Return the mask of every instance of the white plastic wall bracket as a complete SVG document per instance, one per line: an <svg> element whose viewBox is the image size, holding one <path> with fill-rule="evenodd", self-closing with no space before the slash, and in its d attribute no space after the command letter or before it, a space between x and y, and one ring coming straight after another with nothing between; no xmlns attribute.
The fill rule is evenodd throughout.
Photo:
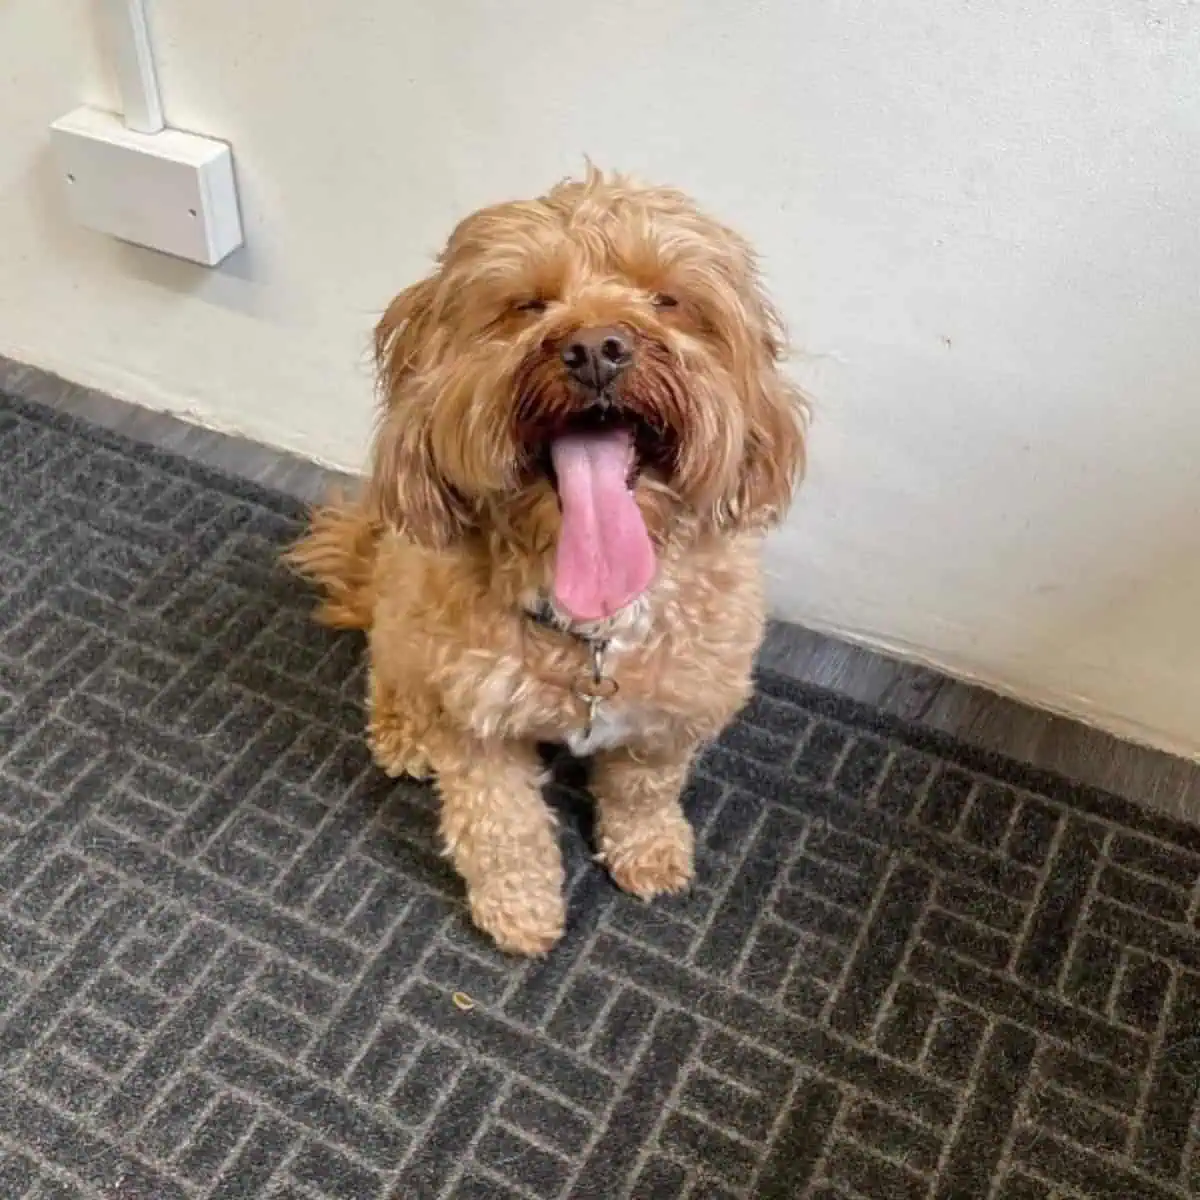
<svg viewBox="0 0 1200 1200"><path fill-rule="evenodd" d="M144 0L99 0L124 112L120 115L83 107L53 123L52 138L72 214L77 223L113 237L208 266L216 265L242 244L243 237L231 149L225 142L165 127Z"/></svg>
<svg viewBox="0 0 1200 1200"><path fill-rule="evenodd" d="M242 244L243 238L231 149L226 142L170 129L148 134L132 130L115 114L84 107L69 114L52 125L53 145L73 218L81 225L117 238L209 266L216 265Z"/></svg>

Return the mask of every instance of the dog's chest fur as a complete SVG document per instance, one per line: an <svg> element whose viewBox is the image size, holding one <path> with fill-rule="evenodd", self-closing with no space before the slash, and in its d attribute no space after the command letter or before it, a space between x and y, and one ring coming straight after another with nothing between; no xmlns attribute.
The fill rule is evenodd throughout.
<svg viewBox="0 0 1200 1200"><path fill-rule="evenodd" d="M670 719L668 712L645 686L644 668L652 633L646 612L633 612L617 626L593 637L580 637L542 622L538 637L527 642L524 655L498 655L479 684L469 724L479 736L532 736L564 743L573 754L582 757L654 736ZM617 694L598 702L589 719L586 703L573 693L573 684L588 677L593 645L602 642L601 673L617 682Z"/></svg>
<svg viewBox="0 0 1200 1200"><path fill-rule="evenodd" d="M591 725L566 735L565 744L573 755L581 758L624 745L642 732L637 719L638 714L630 708L609 703L600 705Z"/></svg>
<svg viewBox="0 0 1200 1200"><path fill-rule="evenodd" d="M513 656L499 658L479 685L469 722L475 734L485 738L496 736L530 737L563 743L578 757L652 737L671 719L667 711L645 695L630 696L623 691L598 703L589 723L586 705L571 692L568 673L563 671L563 683L548 682L546 673ZM621 683L621 661L615 658L612 664L613 677ZM586 667L581 663L573 674L583 677Z"/></svg>
<svg viewBox="0 0 1200 1200"><path fill-rule="evenodd" d="M557 621L544 622L535 610L538 584L493 608L488 597L478 598L467 616L444 599L470 593L450 570L455 564L434 559L432 565L449 577L431 580L429 564L417 590L404 556L412 549L396 542L380 581L381 603L372 634L372 650L379 679L389 679L398 695L412 691L429 697L430 714L482 742L507 740L564 744L581 757L626 746L640 753L663 753L668 747L696 745L717 735L750 695L752 663L764 622L756 542L727 542L683 564L666 562L654 593L600 627L580 627ZM603 672L618 684L617 693L600 700L589 729L587 707L575 690L590 679L590 646L599 640L607 643Z"/></svg>

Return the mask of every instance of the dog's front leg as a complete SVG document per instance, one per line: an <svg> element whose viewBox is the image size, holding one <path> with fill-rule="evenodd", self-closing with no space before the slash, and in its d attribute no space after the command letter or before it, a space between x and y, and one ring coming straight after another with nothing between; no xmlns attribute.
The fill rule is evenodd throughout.
<svg viewBox="0 0 1200 1200"><path fill-rule="evenodd" d="M565 918L564 873L552 815L542 797L543 768L534 748L511 742L482 743L465 739L457 743L453 754L439 754L435 765L441 801L441 831L448 851L466 884L471 914L475 923L505 951L534 955L547 952L562 936Z"/></svg>
<svg viewBox="0 0 1200 1200"><path fill-rule="evenodd" d="M679 802L694 751L690 747L678 753L643 757L628 749L613 750L597 755L591 787L598 807L597 836L599 854L618 886L643 899L685 889L693 874L694 834Z"/></svg>

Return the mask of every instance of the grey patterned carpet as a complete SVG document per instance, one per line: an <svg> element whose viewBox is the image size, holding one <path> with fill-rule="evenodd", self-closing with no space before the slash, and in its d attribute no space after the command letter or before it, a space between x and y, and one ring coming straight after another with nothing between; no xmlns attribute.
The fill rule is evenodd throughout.
<svg viewBox="0 0 1200 1200"><path fill-rule="evenodd" d="M532 965L499 957L465 923L458 883L437 853L431 793L373 772L360 738L361 645L309 624L310 596L274 564L301 515L290 502L29 406L0 398L0 1196L130 1200L595 1198L862 1197L884 1200L1045 1200L1056 1197L1168 1200L1200 1191L1196 1106L1200 1071L1200 833L767 674L745 719L705 758L688 798L701 840L699 884L684 901L646 906L619 895L586 856L581 806L567 779L555 791L571 866L570 934L548 961Z"/></svg>

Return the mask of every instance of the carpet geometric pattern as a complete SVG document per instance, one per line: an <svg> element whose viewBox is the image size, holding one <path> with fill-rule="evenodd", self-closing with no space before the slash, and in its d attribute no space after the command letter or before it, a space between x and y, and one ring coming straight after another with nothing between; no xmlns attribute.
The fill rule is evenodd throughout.
<svg viewBox="0 0 1200 1200"><path fill-rule="evenodd" d="M585 806L567 769L553 788L570 872L569 935L544 962L500 956L469 927L458 880L438 852L432 792L374 771L362 743L362 643L310 623L311 594L276 564L304 515L291 501L35 407L0 397L0 1197L144 1200L440 1200L784 1197L958 1200L1175 1200L1200 1193L1200 832L767 673L744 717L700 763L686 801L698 831L698 883L684 899L644 905L617 892L587 854Z"/></svg>

